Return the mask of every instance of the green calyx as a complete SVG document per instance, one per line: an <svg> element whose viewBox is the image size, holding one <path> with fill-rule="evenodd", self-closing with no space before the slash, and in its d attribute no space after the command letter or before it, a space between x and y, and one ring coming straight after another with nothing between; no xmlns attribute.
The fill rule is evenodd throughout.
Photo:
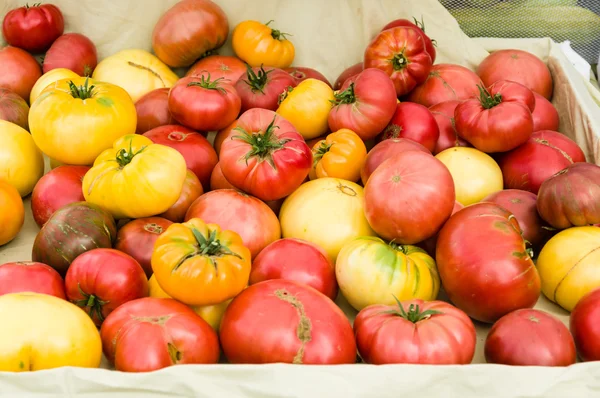
<svg viewBox="0 0 600 398"><path fill-rule="evenodd" d="M502 96L499 92L493 96L490 93L483 85L477 85L480 95L480 103L484 109L490 109L502 102Z"/></svg>
<svg viewBox="0 0 600 398"><path fill-rule="evenodd" d="M354 90L355 84L353 81L345 90L334 95L334 100L331 100L334 106L342 104L351 104L356 102L356 98Z"/></svg>
<svg viewBox="0 0 600 398"><path fill-rule="evenodd" d="M120 167L122 168L129 164L133 159L134 157L146 149L146 145L139 150L135 152L133 151L131 142L130 141L130 145L128 150L127 150L123 148L118 151L116 155L116 160Z"/></svg>
<svg viewBox="0 0 600 398"><path fill-rule="evenodd" d="M438 314L442 314L442 311L432 310L421 311L419 305L410 304L408 311L405 310L402 304L394 294L394 298L398 306L398 309L389 310L384 312L384 313L398 316L403 318L410 322L415 323L428 319L432 316Z"/></svg>
<svg viewBox="0 0 600 398"><path fill-rule="evenodd" d="M195 228L192 228L191 230L197 242L198 246L198 255L202 255L214 257L229 255L235 256L241 258L239 254L233 252L228 248L226 246L222 245L220 241L217 237L217 231L215 230L211 231L208 237L206 237L199 231Z"/></svg>
<svg viewBox="0 0 600 398"><path fill-rule="evenodd" d="M232 139L238 139L250 145L251 149L246 154L244 158L247 164L251 157L257 157L261 161L267 161L273 168L277 168L273 160L273 153L278 150L283 149L286 143L290 141L290 139L279 139L274 133L276 128L280 128L275 125L276 117L275 116L264 132L260 131L253 133L249 133L241 127L238 127L234 129L240 132L240 135L233 136Z"/></svg>
<svg viewBox="0 0 600 398"><path fill-rule="evenodd" d="M31 6L27 3L25 6L26 9L33 8L41 6L42 3L35 3L32 5Z"/></svg>
<svg viewBox="0 0 600 398"><path fill-rule="evenodd" d="M395 71L401 70L407 67L409 63L408 59L404 54L404 52L400 52L402 53L395 54L393 58L390 60Z"/></svg>
<svg viewBox="0 0 600 398"><path fill-rule="evenodd" d="M250 65L247 65L247 79L243 80L251 89L253 93L259 92L265 95L264 88L268 80L268 74L274 70L265 71L261 64L260 70L256 74Z"/></svg>
<svg viewBox="0 0 600 398"><path fill-rule="evenodd" d="M292 34L286 33L276 29L272 29L271 34L271 36L275 39L280 41L287 40L287 36L293 36ZM274 20L270 20L264 25L269 26L270 23L274 22Z"/></svg>
<svg viewBox="0 0 600 398"><path fill-rule="evenodd" d="M216 90L222 94L226 94L226 90L221 86L222 81L226 78L221 77L211 81L210 77L210 73L205 74L207 75L203 74L199 77L200 81L192 81L187 84L188 87L195 86L210 90Z"/></svg>
<svg viewBox="0 0 600 398"><path fill-rule="evenodd" d="M322 140L319 146L313 153L313 166L314 168L317 164L322 158L330 149L333 144L329 144Z"/></svg>
<svg viewBox="0 0 600 398"><path fill-rule="evenodd" d="M392 241L388 244L393 250L398 251L404 254L407 254L407 251L405 246L401 244L398 244Z"/></svg>
<svg viewBox="0 0 600 398"><path fill-rule="evenodd" d="M278 100L278 104L280 105L294 89L292 86L289 86L279 95Z"/></svg>
<svg viewBox="0 0 600 398"><path fill-rule="evenodd" d="M78 98L83 100L88 99L93 97L94 93L93 91L95 87L94 85L89 85L89 78L86 78L84 84L80 86L75 85L72 80L68 82L70 91L70 93L74 98Z"/></svg>
<svg viewBox="0 0 600 398"><path fill-rule="evenodd" d="M78 289L83 299L75 300L74 303L79 307L84 309L89 314L92 319L96 317L101 324L104 320L104 317L102 313L103 306L109 303L109 301L104 301L92 294L88 294L83 291L78 282Z"/></svg>

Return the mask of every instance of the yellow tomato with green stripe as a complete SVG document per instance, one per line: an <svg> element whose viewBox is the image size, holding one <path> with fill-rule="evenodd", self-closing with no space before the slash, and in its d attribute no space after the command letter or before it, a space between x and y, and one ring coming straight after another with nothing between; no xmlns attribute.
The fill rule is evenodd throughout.
<svg viewBox="0 0 600 398"><path fill-rule="evenodd" d="M379 238L367 236L357 238L344 245L339 254L336 261L336 276L341 291L352 307L359 311L370 305L393 305L397 299L401 301L405 300L420 299L428 301L436 299L440 286L440 281L435 261L423 250L415 246L388 243Z"/></svg>

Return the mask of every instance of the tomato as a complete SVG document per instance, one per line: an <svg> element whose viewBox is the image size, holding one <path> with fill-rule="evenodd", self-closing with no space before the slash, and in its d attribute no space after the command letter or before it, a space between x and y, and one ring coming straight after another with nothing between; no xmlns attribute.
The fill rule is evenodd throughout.
<svg viewBox="0 0 600 398"><path fill-rule="evenodd" d="M0 120L4 120L13 123L26 130L28 130L28 119L29 107L26 101L20 96L11 90L7 88L0 87Z"/></svg>
<svg viewBox="0 0 600 398"><path fill-rule="evenodd" d="M500 80L508 80L522 84L547 99L550 99L552 95L553 85L551 73L545 63L533 54L525 51L514 49L494 51L480 63L476 72L482 80L485 85L488 86Z"/></svg>
<svg viewBox="0 0 600 398"><path fill-rule="evenodd" d="M170 125L174 124L175 122L169 110L168 101L169 88L159 88L149 92L137 100L135 104L137 117L137 122L136 133L141 134L161 126Z"/></svg>
<svg viewBox="0 0 600 398"><path fill-rule="evenodd" d="M236 132L234 130L237 126L238 121L236 120L228 126L218 131L214 138L213 145L216 152L219 157L220 157L221 148L224 141L234 135L236 135Z"/></svg>
<svg viewBox="0 0 600 398"><path fill-rule="evenodd" d="M284 118L269 110L255 108L247 111L241 115L231 136L222 143L220 155L220 163L223 176L234 186L264 201L276 200L287 196L296 190L308 176L313 160L311 151L294 126Z"/></svg>
<svg viewBox="0 0 600 398"><path fill-rule="evenodd" d="M186 162L187 168L194 172L202 184L204 189L208 191L212 171L218 162L218 158L217 154L209 141L200 134L183 126L170 125L155 128L143 134L146 137L153 141L152 142L170 147L177 150L184 158Z"/></svg>
<svg viewBox="0 0 600 398"><path fill-rule="evenodd" d="M424 152L430 154L431 152L426 148L417 142L404 138L391 138L382 141L376 145L369 151L361 171L361 178L362 182L365 186L371 174L386 160L401 153L414 150Z"/></svg>
<svg viewBox="0 0 600 398"><path fill-rule="evenodd" d="M70 80L60 80L48 86L31 106L29 121L31 134L38 147L48 156L64 164L79 165L91 165L101 152L111 147L114 141L125 135L134 133L136 128L136 116L134 104L126 91L117 86L85 78L77 78Z"/></svg>
<svg viewBox="0 0 600 398"><path fill-rule="evenodd" d="M66 299L64 282L61 276L51 267L42 263L25 261L27 262L11 262L0 265L0 295L10 294L11 293L30 292L46 294L54 296L62 299Z"/></svg>
<svg viewBox="0 0 600 398"><path fill-rule="evenodd" d="M167 219L173 222L183 222L187 211L195 200L199 198L204 192L202 185L194 173L188 169L184 183L179 199L166 211L158 215Z"/></svg>
<svg viewBox="0 0 600 398"><path fill-rule="evenodd" d="M452 176L444 164L431 155L418 151L407 151L383 162L371 175L365 187L365 215L370 225L379 236L387 240L403 244L414 244L422 241L434 235L442 226L450 216L455 202L455 190Z"/></svg>
<svg viewBox="0 0 600 398"><path fill-rule="evenodd" d="M0 317L11 320L11 327L3 328L2 339L0 339L0 350L4 353L0 358L0 370L14 372L33 371L65 367L97 368L101 365L102 347L100 336L94 324L86 314L74 305L62 299L47 294L24 292L4 295L0 297Z"/></svg>
<svg viewBox="0 0 600 398"><path fill-rule="evenodd" d="M436 250L439 233L436 234L429 238L417 244L416 246L424 250L433 257L435 257ZM452 216L460 210L464 208L464 207L460 202L456 201L455 202L451 215Z"/></svg>
<svg viewBox="0 0 600 398"><path fill-rule="evenodd" d="M185 76L199 76L205 73L209 73L213 79L223 78L223 82L233 85L246 73L247 67L245 63L236 57L219 55L212 55L199 59L188 71Z"/></svg>
<svg viewBox="0 0 600 398"><path fill-rule="evenodd" d="M232 44L233 50L238 57L252 67L257 67L263 65L278 68L287 68L293 63L295 55L295 49L293 43L285 38L289 34L270 27L271 20L265 24L257 21L247 20L238 24L234 29L232 33Z"/></svg>
<svg viewBox="0 0 600 398"><path fill-rule="evenodd" d="M220 163L217 163L211 175L210 188L211 191L222 189L237 189L230 183L227 180L224 176L221 169Z"/></svg>
<svg viewBox="0 0 600 398"><path fill-rule="evenodd" d="M414 29L418 32L425 43L426 49L432 60L434 63L436 59L436 51L434 43L425 33L425 26L423 20L419 21L413 17L413 21L405 19L397 19L390 22L383 27L382 31L396 27L403 26L409 27Z"/></svg>
<svg viewBox="0 0 600 398"><path fill-rule="evenodd" d="M204 54L210 51L220 48L227 40L229 31L229 26L226 14L217 4L209 0L184 0L174 5L164 13L155 25L152 35L152 48L160 60L172 68L189 66Z"/></svg>
<svg viewBox="0 0 600 398"><path fill-rule="evenodd" d="M280 96L290 87L295 87L297 83L293 77L282 69L258 67L252 68L248 67L247 73L238 80L235 85L236 90L240 97L242 102L242 106L241 111L242 113L249 109L258 108L268 109L273 111L277 110Z"/></svg>
<svg viewBox="0 0 600 398"><path fill-rule="evenodd" d="M224 353L230 363L247 364L276 363L305 364L354 364L356 359L356 346L350 323L340 308L326 296L314 289L301 283L286 280L277 279L266 281L250 286L232 301L226 311L221 324L220 337Z"/></svg>
<svg viewBox="0 0 600 398"><path fill-rule="evenodd" d="M483 322L492 323L514 310L534 307L540 295L540 277L526 247L526 243L522 236L522 232L516 219L509 211L493 203L477 203L464 208L451 217L441 230L437 242L436 257L438 269L444 289L453 303L474 319Z"/></svg>
<svg viewBox="0 0 600 398"><path fill-rule="evenodd" d="M43 65L43 70L44 74L54 69L61 68L69 69L74 72L79 76L83 76L90 77L96 67L98 62L96 45L86 36L78 33L68 33L62 35L57 39L53 43L45 55Z"/></svg>
<svg viewBox="0 0 600 398"><path fill-rule="evenodd" d="M168 102L170 112L174 119L185 126L195 130L206 131L220 130L233 122L237 117L241 108L241 100L233 85L227 84L222 80L214 79L208 74L182 78L170 90Z"/></svg>
<svg viewBox="0 0 600 398"><path fill-rule="evenodd" d="M396 109L397 100L393 83L383 71L373 68L368 68L346 81L335 95L334 105L328 116L328 123L331 131L337 131L341 129L349 129L357 133L364 141L375 137L385 128L392 118Z"/></svg>
<svg viewBox="0 0 600 398"><path fill-rule="evenodd" d="M435 119L439 129L439 137L435 146L433 153L435 155L447 149L454 147L467 147L471 146L468 142L461 138L456 130L454 117L455 109L461 101L447 101L436 104L429 108L429 110Z"/></svg>
<svg viewBox="0 0 600 398"><path fill-rule="evenodd" d="M412 91L408 97L409 101L418 103L427 107L430 107L443 102L450 101L463 101L479 95L477 86L482 84L480 78L472 71L464 66L452 64L437 64L432 67L426 80Z"/></svg>
<svg viewBox="0 0 600 398"><path fill-rule="evenodd" d="M30 93L35 83L42 75L40 66L35 59L28 52L15 47L7 46L0 49L0 87L8 88L20 96L26 101L29 100Z"/></svg>
<svg viewBox="0 0 600 398"><path fill-rule="evenodd" d="M0 119L0 179L4 179L18 190L23 198L31 193L35 185L42 176L44 172L44 162L42 153L40 152L30 134L26 130L14 124Z"/></svg>
<svg viewBox="0 0 600 398"><path fill-rule="evenodd" d="M474 356L476 343L476 331L473 323L465 313L453 306L442 301L425 301L416 298L415 300L397 301L397 305L372 305L360 311L353 324L359 353L365 362L373 364L470 364Z"/></svg>
<svg viewBox="0 0 600 398"><path fill-rule="evenodd" d="M600 350L597 343L600 342L600 326L597 321L599 316L600 307L599 303L600 295L600 289L595 289L582 297L572 311L570 317L570 330L573 336L579 357L584 361L596 361L600 359Z"/></svg>
<svg viewBox="0 0 600 398"><path fill-rule="evenodd" d="M102 60L95 68L92 77L97 80L117 85L125 89L129 94L135 103L146 94L156 89L163 88L171 88L179 78L176 74L172 71L154 55L144 50L138 49L130 49L120 51Z"/></svg>
<svg viewBox="0 0 600 398"><path fill-rule="evenodd" d="M237 233L242 239L244 246L250 250L253 259L268 245L281 237L281 230L279 221L273 211L263 202L256 198L236 190L226 189L220 189L205 194L198 198L191 206L185 216L186 221L197 218L202 220L206 223L217 224L223 229Z"/></svg>
<svg viewBox="0 0 600 398"><path fill-rule="evenodd" d="M219 304L236 296L247 286L251 265L251 251L243 245L242 238L235 232L228 230L222 230L217 224L207 224L199 218L194 218L182 224L172 224L156 241L151 261L153 270L158 283L165 292L175 299L189 305L202 306Z"/></svg>
<svg viewBox="0 0 600 398"><path fill-rule="evenodd" d="M64 18L62 13L57 6L50 4L43 4L37 3L32 6L28 5L10 10L4 17L2 28L3 35L7 43L11 45L33 53L41 53L47 50L56 39L64 33Z"/></svg>
<svg viewBox="0 0 600 398"><path fill-rule="evenodd" d="M360 172L367 155L367 151L365 145L360 136L350 129L343 128L328 135L326 139L315 144L313 148L313 167L310 172L310 179L329 177L338 178L355 182L360 179Z"/></svg>
<svg viewBox="0 0 600 398"><path fill-rule="evenodd" d="M29 103L33 104L45 88L59 80L66 79L72 79L81 77L74 72L68 69L64 68L57 68L43 74L35 83L31 91L29 99Z"/></svg>
<svg viewBox="0 0 600 398"><path fill-rule="evenodd" d="M148 372L179 364L213 364L218 362L220 352L218 337L215 331L189 307L172 299L164 298L141 298L126 303L112 312L102 325L101 332L103 350L106 357L116 370L128 372Z"/></svg>
<svg viewBox="0 0 600 398"><path fill-rule="evenodd" d="M397 96L401 96L410 92L419 84L425 82L433 64L432 57L427 53L425 43L420 32L411 27L400 26L381 31L377 36L367 47L364 54L364 68L377 68L383 70L394 82Z"/></svg>
<svg viewBox="0 0 600 398"><path fill-rule="evenodd" d="M352 307L359 311L371 305L378 304L393 305L395 299L408 300L417 298L425 300L435 300L439 292L440 282L434 259L423 250L415 246L387 243L376 237L360 237L345 244L338 255L335 268L337 280L341 291Z"/></svg>
<svg viewBox="0 0 600 398"><path fill-rule="evenodd" d="M337 91L342 87L346 80L357 75L364 70L363 66L363 62L359 62L349 67L342 72L338 77L333 85L333 89Z"/></svg>
<svg viewBox="0 0 600 398"><path fill-rule="evenodd" d="M542 96L535 92L534 93L536 106L532 114L534 128L534 132L545 130L558 131L559 127L559 115L552 103Z"/></svg>
<svg viewBox="0 0 600 398"><path fill-rule="evenodd" d="M396 104L395 112L389 123L382 134L382 139L397 138L406 138L412 140L421 144L431 152L435 150L437 142L439 138L439 128L436 120L428 108L419 104L406 102Z"/></svg>
<svg viewBox="0 0 600 398"><path fill-rule="evenodd" d="M542 291L547 298L568 311L572 311L583 296L600 286L600 278L597 272L597 266L600 260L600 227L592 226L570 228L559 232L544 245L537 259L537 266L542 282Z"/></svg>
<svg viewBox="0 0 600 398"><path fill-rule="evenodd" d="M140 218L129 222L121 227L118 231L114 245L114 248L129 255L137 261L143 269L148 278L152 275L151 257L155 242L158 238L173 222L161 217L150 217L148 218Z"/></svg>
<svg viewBox="0 0 600 398"><path fill-rule="evenodd" d="M332 87L329 81L323 74L316 70L311 68L305 67L289 67L284 69L284 71L290 74L295 80L296 85L307 79L311 78L316 79L322 81Z"/></svg>
<svg viewBox="0 0 600 398"><path fill-rule="evenodd" d="M576 363L577 358L575 345L572 337L567 327L556 317L547 313L533 309L520 309L506 315L496 322L488 334L485 343L485 354L486 362L506 365L521 366L568 366Z"/></svg>
<svg viewBox="0 0 600 398"><path fill-rule="evenodd" d="M22 199L16 188L7 181L0 178L0 223L3 227L0 230L0 247L10 242L18 235L24 224L24 207Z"/></svg>
<svg viewBox="0 0 600 398"><path fill-rule="evenodd" d="M35 186L31 196L31 207L34 220L40 228L45 224L55 211L70 203L85 201L82 189L82 181L84 176L90 168L86 166L72 166L67 165L60 166L50 171L41 178Z"/></svg>
<svg viewBox="0 0 600 398"><path fill-rule="evenodd" d="M113 148L103 151L95 161L93 166L84 177L82 188L86 201L99 205L111 212L116 219L149 217L166 211L179 199L186 176L187 169L184 157L175 149L159 144L154 144L148 137L130 134L123 137L114 142Z"/></svg>
<svg viewBox="0 0 600 398"><path fill-rule="evenodd" d="M277 279L289 280L304 284L316 289L334 301L338 293L338 286L335 274L335 266L324 249L310 242L299 239L288 238L275 241L265 247L253 261L249 282L252 285L266 280Z"/></svg>

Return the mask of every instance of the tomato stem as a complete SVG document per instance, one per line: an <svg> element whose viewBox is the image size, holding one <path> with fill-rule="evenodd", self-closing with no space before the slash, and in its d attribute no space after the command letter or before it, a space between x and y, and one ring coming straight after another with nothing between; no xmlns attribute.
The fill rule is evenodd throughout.
<svg viewBox="0 0 600 398"><path fill-rule="evenodd" d="M98 297L92 294L88 294L84 292L81 288L80 284L78 282L78 289L80 294L83 298L79 300L74 300L73 303L87 312L92 319L94 319L94 314L96 317L100 324L104 321L104 317L102 313L103 306L109 303L109 301L103 301Z"/></svg>
<svg viewBox="0 0 600 398"><path fill-rule="evenodd" d="M197 242L199 247L199 251L197 254L214 257L217 257L225 255L229 255L237 257L241 259L241 256L238 254L233 252L222 244L218 238L217 240L217 231L212 229L207 239L197 228L190 228Z"/></svg>
<svg viewBox="0 0 600 398"><path fill-rule="evenodd" d="M272 29L271 34L271 35L274 39L282 41L282 40L286 40L288 38L285 36L293 36L292 34L286 33L276 29ZM270 23L274 22L274 20L270 20L264 25L269 26Z"/></svg>
<svg viewBox="0 0 600 398"><path fill-rule="evenodd" d="M145 150L146 146L144 146L139 150L137 152L133 152L131 140L130 143L129 150L122 148L117 152L116 156L116 160L120 167L122 168L129 164L133 159L133 158L144 150Z"/></svg>
<svg viewBox="0 0 600 398"><path fill-rule="evenodd" d="M84 85L79 86L75 85L73 81L71 80L68 82L70 91L70 93L74 98L78 98L83 100L88 99L93 97L94 93L93 91L96 85L89 85L89 78L86 78Z"/></svg>
<svg viewBox="0 0 600 398"><path fill-rule="evenodd" d="M321 140L320 142L320 146L313 150L313 167L315 167L325 154L329 151L333 144L328 144L325 140Z"/></svg>
<svg viewBox="0 0 600 398"><path fill-rule="evenodd" d="M413 323L417 323L423 320L429 319L432 316L438 314L442 314L442 311L432 310L421 311L419 305L411 304L410 305L407 312L404 308L402 304L394 294L393 296L399 308L392 310L384 312L393 315L399 316Z"/></svg>
<svg viewBox="0 0 600 398"><path fill-rule="evenodd" d="M278 104L281 104L293 90L294 89L292 86L288 86L279 96L278 99Z"/></svg>
<svg viewBox="0 0 600 398"><path fill-rule="evenodd" d="M276 166L273 160L273 153L278 150L283 149L286 143L290 141L290 139L279 139L274 133L275 129L280 127L275 125L276 117L278 116L275 116L264 132L261 131L250 133L245 130L241 127L237 127L233 129L242 133L231 138L232 139L237 139L247 143L251 146L251 150L247 152L244 158L247 164L250 158L254 157L258 157L260 162L265 160L276 170Z"/></svg>
<svg viewBox="0 0 600 398"><path fill-rule="evenodd" d="M395 71L400 70L401 70L407 67L409 63L409 62L407 58L404 54L404 52L400 52L402 53L395 54L393 58L390 60Z"/></svg>
<svg viewBox="0 0 600 398"><path fill-rule="evenodd" d="M356 98L354 90L355 83L353 81L345 90L334 95L334 100L329 100L336 106L342 104L351 104L356 102Z"/></svg>
<svg viewBox="0 0 600 398"><path fill-rule="evenodd" d="M483 85L478 84L477 86L479 90L480 96L480 103L484 109L490 109L495 106L502 102L502 96L499 92L493 96L490 93Z"/></svg>
<svg viewBox="0 0 600 398"><path fill-rule="evenodd" d="M212 81L210 79L210 73L205 74L207 75L202 74L202 75L198 77L201 81L192 81L187 84L188 87L194 86L198 86L210 90L216 90L222 94L227 94L226 90L221 86L222 81L226 79L223 77L218 78Z"/></svg>
<svg viewBox="0 0 600 398"><path fill-rule="evenodd" d="M259 71L255 73L252 67L247 64L247 71L246 75L248 80L243 80L251 89L252 92L255 93L259 91L260 93L264 94L264 88L268 81L268 74L272 72L274 69L268 70L270 71L265 71L262 64Z"/></svg>
<svg viewBox="0 0 600 398"><path fill-rule="evenodd" d="M402 253L405 254L407 253L406 247L404 245L395 243L394 241L390 241L389 244L389 246L393 249Z"/></svg>

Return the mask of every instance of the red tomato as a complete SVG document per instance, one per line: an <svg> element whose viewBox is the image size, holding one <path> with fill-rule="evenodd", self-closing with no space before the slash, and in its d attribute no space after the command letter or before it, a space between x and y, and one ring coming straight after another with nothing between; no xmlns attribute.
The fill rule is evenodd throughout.
<svg viewBox="0 0 600 398"><path fill-rule="evenodd" d="M63 15L59 8L51 4L42 4L37 3L32 6L28 5L11 10L5 15L2 28L4 38L8 44L25 50L34 53L40 53L46 51L57 38L63 34L64 30L64 20Z"/></svg>
<svg viewBox="0 0 600 398"><path fill-rule="evenodd" d="M253 260L249 284L255 284L267 280L276 279L292 280L313 287L333 300L337 298L338 288L335 273L335 266L325 250L315 244L300 239L284 238L270 244Z"/></svg>
<svg viewBox="0 0 600 398"><path fill-rule="evenodd" d="M506 365L521 366L568 366L576 363L577 357L574 341L567 327L557 318L547 313L533 309L520 309L506 315L497 321L487 335L484 351L486 362Z"/></svg>
<svg viewBox="0 0 600 398"><path fill-rule="evenodd" d="M137 115L137 125L136 134L143 134L148 131L161 126L174 124L174 120L171 115L168 106L168 96L170 89L168 88L160 88L151 91L140 98L135 104Z"/></svg>
<svg viewBox="0 0 600 398"><path fill-rule="evenodd" d="M223 79L212 79L208 73L201 76L186 77L179 80L170 90L168 102L170 111L174 119L186 126L193 129L203 131L215 131L226 127L236 119L241 109L241 100L233 85L225 83Z"/></svg>
<svg viewBox="0 0 600 398"><path fill-rule="evenodd" d="M570 315L570 330L573 336L579 356L584 361L596 361L600 360L600 324L597 319L600 319L600 289L596 289L581 298L573 310Z"/></svg>
<svg viewBox="0 0 600 398"><path fill-rule="evenodd" d="M368 180L372 173L386 160L406 151L415 150L430 154L432 153L422 145L414 141L404 138L390 138L379 143L372 148L369 152L361 171L361 179L364 187L366 185Z"/></svg>
<svg viewBox="0 0 600 398"><path fill-rule="evenodd" d="M415 28L401 26L382 31L366 48L364 56L364 68L377 68L383 70L394 82L397 96L401 96L410 92L419 84L426 80L432 66L432 57L427 53L425 43L419 32Z"/></svg>
<svg viewBox="0 0 600 398"><path fill-rule="evenodd" d="M60 166L50 171L41 178L34 187L31 197L31 205L33 217L36 223L40 228L45 224L55 211L70 203L80 202L85 200L82 190L82 179L90 168L87 166L78 166L67 165Z"/></svg>
<svg viewBox="0 0 600 398"><path fill-rule="evenodd" d="M363 65L363 61L353 65L344 70L338 77L334 84L333 89L337 91L340 89L347 79L355 76L364 70Z"/></svg>
<svg viewBox="0 0 600 398"><path fill-rule="evenodd" d="M412 140L421 144L431 152L433 152L439 137L439 128L436 120L428 108L419 104L408 102L397 103L394 115L388 125L383 131L382 138L383 140L391 138L404 138Z"/></svg>
<svg viewBox="0 0 600 398"><path fill-rule="evenodd" d="M545 130L559 131L559 116L557 110L552 104L552 103L542 96L535 92L534 91L535 101L535 108L532 114L534 128L534 132Z"/></svg>
<svg viewBox="0 0 600 398"><path fill-rule="evenodd" d="M435 235L420 243L417 246L421 248L427 252L431 257L435 258L436 249L437 245L437 240L439 235L437 232ZM465 207L459 202L456 200L452 211L451 216L458 212Z"/></svg>
<svg viewBox="0 0 600 398"><path fill-rule="evenodd" d="M43 64L43 72L46 73L51 70L59 68L65 68L70 70L81 76L91 76L98 62L96 45L87 37L78 33L68 33L59 37L52 45L46 53Z"/></svg>
<svg viewBox="0 0 600 398"><path fill-rule="evenodd" d="M232 135L236 135L234 130L237 126L237 120L236 120L225 128L218 131L214 139L214 143L213 143L215 150L219 157L220 157L222 143Z"/></svg>
<svg viewBox="0 0 600 398"><path fill-rule="evenodd" d="M133 257L142 267L148 279L153 273L150 261L154 245L159 236L174 222L160 217L151 217L133 220L121 227L118 231L115 243L114 248Z"/></svg>
<svg viewBox="0 0 600 398"><path fill-rule="evenodd" d="M174 222L181 223L184 219L187 211L195 200L199 198L204 192L201 182L192 171L188 169L186 175L182 191L179 198L176 203L171 206L166 212L160 214L159 216Z"/></svg>
<svg viewBox="0 0 600 398"><path fill-rule="evenodd" d="M253 364L270 363L318 364L353 364L356 359L356 346L351 325L341 309L326 296L311 287L292 281L274 279L252 285L240 293L229 305L223 317L220 329L220 336L223 350L229 362Z"/></svg>
<svg viewBox="0 0 600 398"><path fill-rule="evenodd" d="M233 56L211 55L204 58L202 58L189 69L185 76L199 76L205 73L210 73L211 79L216 79L223 78L223 82L233 85L237 82L239 78L243 76L247 69L246 64L238 58Z"/></svg>
<svg viewBox="0 0 600 398"><path fill-rule="evenodd" d="M26 101L19 95L8 88L0 87L0 120L4 120L16 124L26 130L29 130L28 121L29 107Z"/></svg>
<svg viewBox="0 0 600 398"><path fill-rule="evenodd" d="M419 21L415 18L413 18L413 22L407 19L398 19L390 22L383 27L382 31L392 28L402 26L409 27L414 29L418 32L425 43L426 49L432 60L432 62L435 62L436 56L436 50L432 40L425 34L425 27L423 21Z"/></svg>
<svg viewBox="0 0 600 398"><path fill-rule="evenodd" d="M218 336L211 326L186 305L169 298L148 298L130 301L119 307L108 316L100 330L104 354L118 371L135 372L143 372L152 371L178 364L213 364L218 362L220 354Z"/></svg>
<svg viewBox="0 0 600 398"><path fill-rule="evenodd" d="M449 64L438 64L433 66L426 80L412 91L408 97L409 101L418 103L428 107L447 101L461 101L479 96L479 91L477 86L483 84L480 78L474 72L467 68L459 65Z"/></svg>
<svg viewBox="0 0 600 398"><path fill-rule="evenodd" d="M35 58L25 51L15 47L7 46L0 49L0 87L8 88L28 102L31 90L36 82L42 75L41 69Z"/></svg>
<svg viewBox="0 0 600 398"><path fill-rule="evenodd" d="M456 130L455 125L454 112L460 101L453 100L439 103L430 107L429 110L435 119L439 129L439 137L435 145L434 154L435 155L447 149L454 147L470 147L470 144L459 136Z"/></svg>
<svg viewBox="0 0 600 398"><path fill-rule="evenodd" d="M209 189L210 177L213 170L218 161L218 156L214 149L206 138L200 134L183 126L173 125L168 125L155 128L143 134L155 143L167 146L177 150L185 158L188 169L194 172L202 184L206 191Z"/></svg>
<svg viewBox="0 0 600 398"><path fill-rule="evenodd" d="M222 173L229 182L236 187L265 201L277 200L289 195L299 187L305 180L312 166L312 153L302 137L297 131L292 124L274 112L269 110L255 108L247 111L239 117L234 134L222 143L220 155L220 162Z"/></svg>
<svg viewBox="0 0 600 398"><path fill-rule="evenodd" d="M322 81L331 87L332 86L328 79L321 73L314 69L306 67L289 67L284 69L284 71L290 74L295 80L295 85L296 85L307 79L311 78L316 79Z"/></svg>
<svg viewBox="0 0 600 398"><path fill-rule="evenodd" d="M493 203L477 203L464 208L449 219L440 232L437 243L436 260L441 280L450 300L471 317L482 322L492 323L512 311L523 308L530 308L535 305L539 297L541 289L540 277L528 252L517 220L510 212Z"/></svg>
<svg viewBox="0 0 600 398"><path fill-rule="evenodd" d="M197 199L191 206L185 216L185 221L195 218L200 218L206 223L213 223L219 225L222 230L231 230L240 235L244 244L251 252L252 258L256 257L267 245L281 238L281 230L278 218L270 208L263 201L236 190L224 189L208 192Z"/></svg>
<svg viewBox="0 0 600 398"><path fill-rule="evenodd" d="M278 109L280 95L284 93L288 87L295 87L297 83L294 77L281 69L268 67L264 68L262 67L248 68L247 74L241 76L235 85L236 90L240 97L242 102L241 113L252 108L259 108L268 109L274 111Z"/></svg>
<svg viewBox="0 0 600 398"><path fill-rule="evenodd" d="M480 63L476 71L486 87L500 80L506 80L520 83L541 95L547 99L551 99L553 87L552 77L548 68L544 62L534 55L525 51L513 49L494 51Z"/></svg>
<svg viewBox="0 0 600 398"><path fill-rule="evenodd" d="M505 152L516 148L526 142L533 132L533 119L531 114L535 106L535 98L532 91L518 83L507 81L498 81L486 90L480 85L481 96L477 99L471 99L463 102L456 107L455 114L455 123L458 134L479 150L489 153Z"/></svg>
<svg viewBox="0 0 600 398"><path fill-rule="evenodd" d="M149 291L148 280L141 266L133 257L117 250L100 248L87 251L76 258L71 264L66 274L65 281L67 299L83 309L88 313L97 326L100 326L109 314L118 307L129 301L148 296Z"/></svg>
<svg viewBox="0 0 600 398"><path fill-rule="evenodd" d="M417 300L398 302L398 306L372 305L360 311L354 322L354 329L359 353L365 362L373 364L470 364L474 356L476 341L476 332L473 323L465 313L450 304L440 301L427 301Z"/></svg>
<svg viewBox="0 0 600 398"><path fill-rule="evenodd" d="M452 176L444 164L430 154L419 151L407 151L383 162L371 175L365 187L365 215L372 228L381 238L401 244L414 244L422 241L434 235L442 226L450 216L455 203L455 190Z"/></svg>
<svg viewBox="0 0 600 398"><path fill-rule="evenodd" d="M329 129L334 132L345 128L353 131L365 141L375 137L385 128L393 117L397 102L394 85L386 73L381 70L373 68L368 68L345 82L335 96L335 101L328 117Z"/></svg>
<svg viewBox="0 0 600 398"><path fill-rule="evenodd" d="M210 190L212 191L220 189L237 189L230 183L226 179L223 175L220 165L218 162L211 175L210 186Z"/></svg>
<svg viewBox="0 0 600 398"><path fill-rule="evenodd" d="M12 262L0 265L0 295L22 292L30 292L41 293L51 295L62 299L66 299L64 281L58 272L51 267L45 264L37 262Z"/></svg>

